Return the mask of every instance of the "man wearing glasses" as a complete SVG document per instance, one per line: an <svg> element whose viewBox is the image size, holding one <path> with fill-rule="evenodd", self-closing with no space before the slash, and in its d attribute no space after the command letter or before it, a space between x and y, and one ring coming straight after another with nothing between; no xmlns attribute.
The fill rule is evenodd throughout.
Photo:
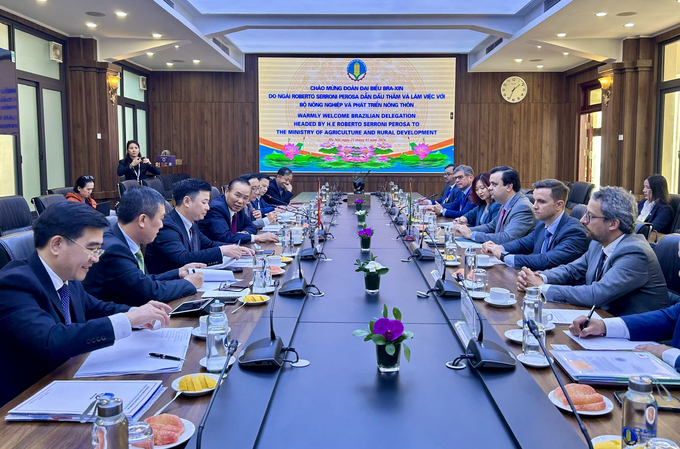
<svg viewBox="0 0 680 449"><path fill-rule="evenodd" d="M0 271L0 358L5 368L0 371L0 405L4 404L72 357L115 344L115 340L128 337L134 327L152 327L157 320L164 326L168 326L170 306L153 300L138 308L101 301L86 293L81 284L91 267L102 256L103 229L108 227L108 221L94 209L82 203L62 202L49 207L40 215L33 228L36 251L26 259L12 261Z"/></svg>
<svg viewBox="0 0 680 449"><path fill-rule="evenodd" d="M459 165L454 169L453 178L455 185L458 189L454 200L441 204L435 203L432 207L436 214L451 218L459 218L477 206L477 205L468 199L472 188L472 183L474 179L474 171L470 166L464 165Z"/></svg>
<svg viewBox="0 0 680 449"><path fill-rule="evenodd" d="M454 178L454 171L458 169L455 164L450 164L445 167L445 171L443 175L446 185L439 198L431 201L421 197L418 201L420 205L429 205L440 204L440 205L452 203L456 198L459 192L459 191Z"/></svg>
<svg viewBox="0 0 680 449"><path fill-rule="evenodd" d="M664 276L656 256L644 237L634 233L637 211L634 197L620 187L604 187L593 195L587 206L587 211L581 220L585 227L587 236L592 239L588 251L574 262L541 272L534 272L524 266L519 273L517 282L520 292L530 286L539 286L548 301L565 303L586 307L597 306L605 309L615 316L621 316L666 308L670 305Z"/></svg>

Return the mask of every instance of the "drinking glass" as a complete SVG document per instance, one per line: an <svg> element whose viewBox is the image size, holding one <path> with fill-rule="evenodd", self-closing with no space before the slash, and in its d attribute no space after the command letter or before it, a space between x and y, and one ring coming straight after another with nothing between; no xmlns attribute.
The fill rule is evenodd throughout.
<svg viewBox="0 0 680 449"><path fill-rule="evenodd" d="M154 449L154 443L153 432L149 424L142 422L134 422L129 424L128 431L129 435L128 440L130 446L134 445L135 448L150 449Z"/></svg>
<svg viewBox="0 0 680 449"><path fill-rule="evenodd" d="M445 249L445 260L448 261L454 261L454 263L457 259L457 245L455 241L453 240L449 240L451 241L446 242Z"/></svg>
<svg viewBox="0 0 680 449"><path fill-rule="evenodd" d="M485 269L475 269L473 272L473 281L472 292L478 297L485 296L488 292L488 276Z"/></svg>

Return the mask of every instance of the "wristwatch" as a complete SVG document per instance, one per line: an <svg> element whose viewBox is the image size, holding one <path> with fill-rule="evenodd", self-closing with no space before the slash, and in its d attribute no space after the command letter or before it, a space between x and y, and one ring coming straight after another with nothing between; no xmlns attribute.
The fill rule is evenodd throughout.
<svg viewBox="0 0 680 449"><path fill-rule="evenodd" d="M500 260L501 262L505 262L505 257L510 253L506 252L502 252L500 256Z"/></svg>

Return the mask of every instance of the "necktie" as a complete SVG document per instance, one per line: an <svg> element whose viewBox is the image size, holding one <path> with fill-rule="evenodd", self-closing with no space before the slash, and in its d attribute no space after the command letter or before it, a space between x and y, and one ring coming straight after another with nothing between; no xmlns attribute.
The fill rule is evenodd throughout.
<svg viewBox="0 0 680 449"><path fill-rule="evenodd" d="M234 213L232 217L231 228L231 232L232 234L236 234L238 232L237 229L237 213Z"/></svg>
<svg viewBox="0 0 680 449"><path fill-rule="evenodd" d="M605 264L607 257L603 250L595 273L595 277L594 281L598 281L602 279Z"/></svg>
<svg viewBox="0 0 680 449"><path fill-rule="evenodd" d="M260 210L261 206L260 203L261 199L259 197L258 199L252 202L252 207L256 210Z"/></svg>
<svg viewBox="0 0 680 449"><path fill-rule="evenodd" d="M503 226L503 222L505 213L505 209L503 206L500 213L498 224L497 227L497 232L500 232Z"/></svg>
<svg viewBox="0 0 680 449"><path fill-rule="evenodd" d="M545 232L544 237L544 241L542 246L541 253L543 253L547 252L547 251L551 237L552 237L552 233L546 229Z"/></svg>
<svg viewBox="0 0 680 449"><path fill-rule="evenodd" d="M65 283L58 291L60 297L63 315L64 315L64 320L66 325L71 325L70 306L70 295L69 286Z"/></svg>
<svg viewBox="0 0 680 449"><path fill-rule="evenodd" d="M142 253L141 249L140 247L136 253L135 254L135 258L136 256L138 266L143 273L147 275L147 272L145 266L145 262Z"/></svg>
<svg viewBox="0 0 680 449"><path fill-rule="evenodd" d="M449 185L444 202L445 203L449 203L450 201L451 195L453 191L453 188L450 186Z"/></svg>
<svg viewBox="0 0 680 449"><path fill-rule="evenodd" d="M196 227L197 227L196 223L194 223L191 228L190 230L191 248L192 252L199 251L200 247L198 235Z"/></svg>

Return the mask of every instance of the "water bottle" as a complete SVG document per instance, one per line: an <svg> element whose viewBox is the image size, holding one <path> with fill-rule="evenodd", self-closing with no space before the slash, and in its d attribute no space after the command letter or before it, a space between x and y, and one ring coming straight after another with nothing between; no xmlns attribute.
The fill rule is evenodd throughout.
<svg viewBox="0 0 680 449"><path fill-rule="evenodd" d="M263 248L255 245L255 255L253 259L252 278L253 276L252 292L257 294L266 293L267 288L266 277L266 259Z"/></svg>
<svg viewBox="0 0 680 449"><path fill-rule="evenodd" d="M445 234L445 260L447 261L451 260L452 261L457 261L457 244L455 240L455 235L452 226L447 226Z"/></svg>
<svg viewBox="0 0 680 449"><path fill-rule="evenodd" d="M464 279L466 283L469 275L476 267L476 253L474 248L469 247L465 249Z"/></svg>
<svg viewBox="0 0 680 449"><path fill-rule="evenodd" d="M206 369L210 372L222 372L226 358L225 339L227 338L228 328L228 322L224 304L219 301L214 301L210 306L210 314L208 318L208 327L206 345Z"/></svg>
<svg viewBox="0 0 680 449"><path fill-rule="evenodd" d="M92 428L92 443L94 449L129 449L128 434L128 421L126 417L123 413L123 403L121 399L117 398L99 401L96 406L96 411L97 415Z"/></svg>
<svg viewBox="0 0 680 449"><path fill-rule="evenodd" d="M633 376L629 378L628 391L624 394L622 404L622 439L621 444L622 448L631 448L636 445L645 443L650 440L656 437L658 408L656 401L652 393L653 389L653 379L649 376Z"/></svg>
<svg viewBox="0 0 680 449"><path fill-rule="evenodd" d="M293 248L292 233L290 228L288 224L284 223L282 226L281 234L282 244L282 256L290 256L293 252Z"/></svg>
<svg viewBox="0 0 680 449"><path fill-rule="evenodd" d="M522 307L523 341L522 339L523 352L525 361L538 364L544 363L545 359L540 346L539 342L529 329L528 321L533 320L536 324L538 328L540 338L545 346L545 329L542 320L542 302L540 298L540 291L538 287L529 287L526 291Z"/></svg>

